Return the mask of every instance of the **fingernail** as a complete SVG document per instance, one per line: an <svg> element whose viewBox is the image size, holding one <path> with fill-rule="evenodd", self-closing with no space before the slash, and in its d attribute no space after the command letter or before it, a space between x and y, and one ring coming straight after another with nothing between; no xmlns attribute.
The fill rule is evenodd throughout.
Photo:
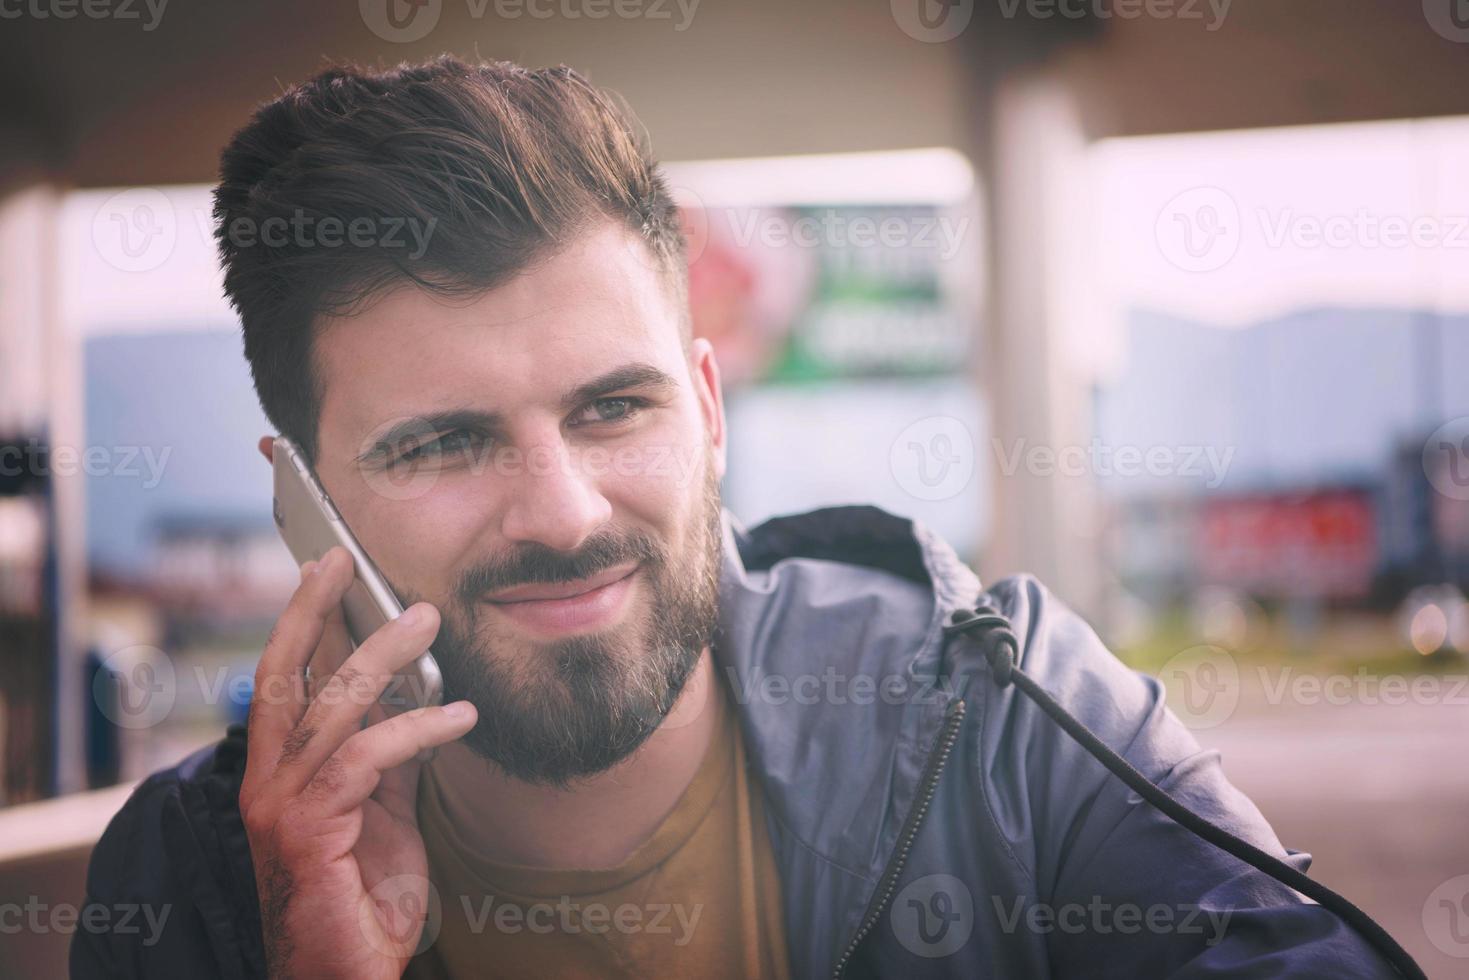
<svg viewBox="0 0 1469 980"><path fill-rule="evenodd" d="M301 578L303 581L314 572L317 562L313 560L314 561L309 561L302 565L300 570Z"/></svg>
<svg viewBox="0 0 1469 980"><path fill-rule="evenodd" d="M457 701L446 705L443 708L444 713L452 718L460 719L470 716L473 712L473 706L467 701Z"/></svg>
<svg viewBox="0 0 1469 980"><path fill-rule="evenodd" d="M421 604L415 603L397 617L398 621L403 625L408 626L413 626L419 623L423 617L422 607Z"/></svg>

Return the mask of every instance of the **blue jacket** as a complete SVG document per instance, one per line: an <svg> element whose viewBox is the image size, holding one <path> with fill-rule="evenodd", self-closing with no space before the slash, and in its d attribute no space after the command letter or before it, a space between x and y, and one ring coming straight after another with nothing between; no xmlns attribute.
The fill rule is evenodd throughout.
<svg viewBox="0 0 1469 980"><path fill-rule="evenodd" d="M976 576L925 526L869 506L848 506L777 518L748 530L726 510L716 661L733 689L753 766L765 784L770 835L781 877L791 965L794 977L921 977L1389 977L1389 966L1339 918L1182 829L1131 793L1012 687L997 687L975 637L942 631L953 611L973 607L982 595ZM245 759L245 733L236 725L221 742L144 781L110 825L92 856L87 901L171 906L161 937L77 931L72 945L72 977L246 977L263 975L262 942L249 849L236 801ZM1284 848L1254 805L1224 778L1217 752L1205 752L1164 704L1162 686L1115 660L1087 625L1030 577L1001 580L987 593L1020 638L1019 666L1130 762L1194 810L1304 871L1311 856Z"/></svg>

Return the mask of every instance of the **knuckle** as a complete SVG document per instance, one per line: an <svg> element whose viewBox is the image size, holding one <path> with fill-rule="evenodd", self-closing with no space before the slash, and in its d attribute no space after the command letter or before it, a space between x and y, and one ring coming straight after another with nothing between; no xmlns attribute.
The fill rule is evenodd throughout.
<svg viewBox="0 0 1469 980"><path fill-rule="evenodd" d="M280 753L280 763L285 764L294 761L303 753L317 733L316 727L302 724L292 729L283 740Z"/></svg>
<svg viewBox="0 0 1469 980"><path fill-rule="evenodd" d="M332 688L335 696L339 697L350 696L362 682L364 675L357 667L350 663L344 663L332 676L328 686Z"/></svg>
<svg viewBox="0 0 1469 980"><path fill-rule="evenodd" d="M399 735L400 741L419 750L423 748L427 739L424 728L419 724L405 719L400 728Z"/></svg>
<svg viewBox="0 0 1469 980"><path fill-rule="evenodd" d="M314 792L318 795L325 795L334 792L342 786L347 776L347 768L342 760L335 758L327 760L319 769L312 782Z"/></svg>
<svg viewBox="0 0 1469 980"><path fill-rule="evenodd" d="M378 677L353 667L349 669L342 683L352 704L369 704L376 694Z"/></svg>
<svg viewBox="0 0 1469 980"><path fill-rule="evenodd" d="M266 648L272 648L276 646L280 643L283 633L282 617L273 623L269 632L266 643Z"/></svg>
<svg viewBox="0 0 1469 980"><path fill-rule="evenodd" d="M252 841L267 839L274 831L277 817L273 810L256 801L242 808L242 819L248 835Z"/></svg>
<svg viewBox="0 0 1469 980"><path fill-rule="evenodd" d="M390 719L386 724L390 726L390 730L395 739L417 738L422 730L422 724L425 714L425 708L414 708Z"/></svg>
<svg viewBox="0 0 1469 980"><path fill-rule="evenodd" d="M265 689L269 686L258 676L255 684L248 708L246 728L247 733L253 734L261 731L263 727L262 716L270 696Z"/></svg>
<svg viewBox="0 0 1469 980"><path fill-rule="evenodd" d="M308 841L310 837L309 831L314 821L314 814L298 801L287 806L276 819L272 828L275 851L288 856L298 847Z"/></svg>
<svg viewBox="0 0 1469 980"><path fill-rule="evenodd" d="M260 781L259 767L248 764L241 782L241 787L237 796L237 803L242 819L246 817L249 811L255 804L258 798L255 788Z"/></svg>
<svg viewBox="0 0 1469 980"><path fill-rule="evenodd" d="M364 738L365 732L359 732L346 740L327 764L323 766L323 770L329 767L335 768L338 775L343 768L352 769L358 768L367 762L370 756Z"/></svg>

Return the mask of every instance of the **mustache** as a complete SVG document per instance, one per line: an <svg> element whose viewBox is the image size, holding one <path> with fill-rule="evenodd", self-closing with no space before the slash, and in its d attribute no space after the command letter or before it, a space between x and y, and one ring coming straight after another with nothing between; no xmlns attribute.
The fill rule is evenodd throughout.
<svg viewBox="0 0 1469 980"><path fill-rule="evenodd" d="M613 566L634 561L653 567L663 562L663 551L652 537L642 532L632 532L621 538L611 533L595 537L575 553L562 552L534 542L526 542L507 557L484 562L461 572L454 589L459 602L470 606L487 593L529 584L555 584L575 579L587 578Z"/></svg>

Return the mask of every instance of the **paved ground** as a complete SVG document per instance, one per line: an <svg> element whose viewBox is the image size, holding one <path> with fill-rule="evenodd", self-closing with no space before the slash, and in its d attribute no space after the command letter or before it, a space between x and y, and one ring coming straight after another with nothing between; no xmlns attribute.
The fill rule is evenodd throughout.
<svg viewBox="0 0 1469 980"><path fill-rule="evenodd" d="M1436 696L1396 705L1359 691L1335 705L1322 698L1303 704L1288 699L1276 704L1246 703L1224 724L1194 732L1203 745L1220 749L1228 777L1255 800L1287 846L1313 853L1312 876L1343 893L1376 918L1413 955L1433 980L1459 980L1469 976L1469 753L1469 691L1445 684Z"/></svg>

